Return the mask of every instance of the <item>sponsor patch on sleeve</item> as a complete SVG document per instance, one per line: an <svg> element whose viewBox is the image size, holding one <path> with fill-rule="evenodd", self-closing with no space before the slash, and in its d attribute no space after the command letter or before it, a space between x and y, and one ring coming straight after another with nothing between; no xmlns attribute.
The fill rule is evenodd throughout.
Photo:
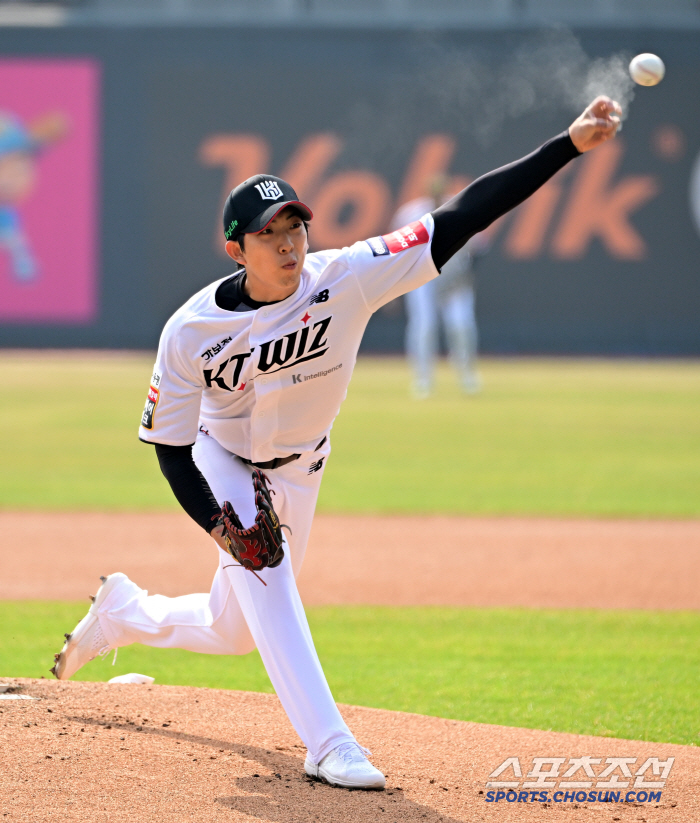
<svg viewBox="0 0 700 823"><path fill-rule="evenodd" d="M382 256L389 255L390 253L389 249L383 237L374 237L365 241L369 246L374 256Z"/></svg>
<svg viewBox="0 0 700 823"><path fill-rule="evenodd" d="M150 385L144 410L141 421L141 425L145 428L151 430L153 427L154 414L158 403L160 390L152 385ZM160 383L160 375L158 375L158 380L153 382Z"/></svg>
<svg viewBox="0 0 700 823"><path fill-rule="evenodd" d="M429 236L428 231L421 221L416 221L408 225L378 239L384 242L390 253L397 253L417 245L426 244L429 240Z"/></svg>

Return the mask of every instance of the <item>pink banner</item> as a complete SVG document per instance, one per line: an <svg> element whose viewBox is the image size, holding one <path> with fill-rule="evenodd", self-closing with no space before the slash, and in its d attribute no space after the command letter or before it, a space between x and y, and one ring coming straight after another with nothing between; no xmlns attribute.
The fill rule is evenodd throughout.
<svg viewBox="0 0 700 823"><path fill-rule="evenodd" d="M91 322L97 315L99 111L99 65L91 59L0 59L0 320L21 323L81 324Z"/></svg>

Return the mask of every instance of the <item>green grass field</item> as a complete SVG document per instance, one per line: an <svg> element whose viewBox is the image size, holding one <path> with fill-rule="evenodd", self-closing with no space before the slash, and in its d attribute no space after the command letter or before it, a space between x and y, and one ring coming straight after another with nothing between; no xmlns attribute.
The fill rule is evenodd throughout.
<svg viewBox="0 0 700 823"><path fill-rule="evenodd" d="M699 745L700 721L697 711L697 688L700 675L700 614L609 611L541 611L517 609L391 608L338 607L309 609L311 628L331 687L337 701L458 719L567 732ZM221 657L133 646L119 650L116 666L98 659L81 671L80 679L104 681L117 674L135 671L153 676L161 683L261 691L272 691L257 652L243 657ZM1 602L0 607L0 676L47 677L53 651L59 648L62 631L69 630L85 612L85 604L46 602Z"/></svg>
<svg viewBox="0 0 700 823"><path fill-rule="evenodd" d="M399 359L361 359L333 434L333 450L318 505L322 511L668 517L694 517L700 513L700 361L532 360L487 359L482 364L485 389L478 397L460 396L446 366L440 368L436 396L426 401L410 400L408 368ZM312 629L332 688L339 701L490 723L698 745L697 689L700 672L699 613L344 608L309 610ZM3 401L0 405L0 509L151 510L177 507L150 448L135 437L154 357L143 354L69 354L38 352L0 355ZM80 675L101 681L121 672L141 671L164 683L271 691L257 653L241 658L210 657L134 646L121 650L116 668L97 660ZM85 613L84 603L0 602L0 676L46 676L61 635Z"/></svg>
<svg viewBox="0 0 700 823"><path fill-rule="evenodd" d="M436 395L427 401L412 401L408 395L409 374L400 359L364 359L358 364L348 396L333 431L333 448L319 502L319 510L343 512L425 512L687 517L700 515L700 362L543 359L488 359L483 362L484 392L475 398L459 395L446 365L440 369ZM138 443L136 432L154 357L143 354L84 355L38 352L0 355L3 401L0 407L0 508L50 507L58 509L164 509L178 506L160 473L151 447Z"/></svg>

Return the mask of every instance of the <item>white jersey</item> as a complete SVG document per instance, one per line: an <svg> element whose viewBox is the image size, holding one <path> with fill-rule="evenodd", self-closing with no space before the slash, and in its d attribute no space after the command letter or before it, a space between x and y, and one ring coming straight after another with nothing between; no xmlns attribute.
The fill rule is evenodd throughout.
<svg viewBox="0 0 700 823"><path fill-rule="evenodd" d="M193 444L200 426L230 452L256 463L313 450L327 435L345 397L364 331L372 313L388 302L438 276L430 251L434 221L429 213L417 221L390 234L355 243L350 247L307 255L297 291L284 300L252 311L234 312L218 308L214 296L223 279L211 284L196 294L170 318L163 331L139 434L143 441L177 446Z"/></svg>
<svg viewBox="0 0 700 823"><path fill-rule="evenodd" d="M437 287L438 294L445 295L463 287L473 288L474 282L472 263L471 244L468 243L460 249L443 265ZM398 209L392 220L391 229L402 226L420 218L427 212L431 212L439 205L432 197L421 197L406 203Z"/></svg>

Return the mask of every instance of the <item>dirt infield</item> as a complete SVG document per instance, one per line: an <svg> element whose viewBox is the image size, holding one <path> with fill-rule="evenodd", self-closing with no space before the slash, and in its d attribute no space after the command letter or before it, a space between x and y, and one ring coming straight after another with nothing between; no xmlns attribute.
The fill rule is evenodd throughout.
<svg viewBox="0 0 700 823"><path fill-rule="evenodd" d="M397 605L426 605L627 608L658 609L700 609L700 520L672 521L507 518L339 516L320 515L316 518L299 584L306 605L357 603ZM0 512L0 599L80 599L96 589L99 575L122 570L150 592L171 595L208 590L216 562L211 540L183 513L31 514L32 534L46 536L42 544L28 542L28 513Z"/></svg>
<svg viewBox="0 0 700 823"><path fill-rule="evenodd" d="M649 823L696 823L700 816L696 777L700 769L700 748L636 742L476 724L343 705L340 709L359 740L373 751L375 764L388 774L387 790L379 792L337 790L310 780L303 773L304 750L275 696L167 686L132 686L70 682L15 680L9 681L37 700L0 700L0 813L2 820L42 822L123 821L176 823L270 821L277 823L455 823L480 821L645 821ZM516 781L519 798L535 757L563 759L546 804L531 789L523 791L529 802L486 802L488 776L509 757L517 757L524 777ZM610 788L597 788L597 783L616 779L623 800L635 781L634 775L649 758L675 758L659 799L647 802L598 802ZM596 801L552 802L570 758L593 757L593 780L581 772L572 779L592 783ZM618 767L605 779L606 758L630 757L631 780ZM640 780L660 780L645 772ZM499 779L514 779L511 771Z"/></svg>
<svg viewBox="0 0 700 823"><path fill-rule="evenodd" d="M9 821L131 822L267 821L274 823L471 823L475 821L646 821L650 823L696 823L700 816L696 777L700 769L700 748L509 728L342 705L340 709L360 741L374 752L374 763L389 775L386 792L351 792L317 784L303 775L304 749L274 695L168 686L137 686L7 679L17 692L38 700L0 698L0 819ZM317 517L299 586L306 604L351 603L572 607L700 608L700 521L603 521L430 517ZM43 545L27 544L27 514L0 513L0 598L78 599L95 590L99 574L122 569L150 591L173 595L208 588L216 561L211 542L184 514L32 514L32 533L50 535ZM637 791L635 773L649 758L676 759L658 799L624 802L626 791ZM518 792L487 803L489 775L509 757L518 757L522 778L509 771L495 779L514 781ZM548 801L525 784L537 758L559 758L558 779L547 781ZM574 788L559 786L571 758L592 757L593 779L580 772L572 779L592 784ZM633 758L631 779L617 766L614 786L599 786L608 758ZM426 550L439 540L450 562L426 564ZM599 802L619 785L621 796L610 802ZM595 793L577 801L573 792ZM641 780L659 781L650 771Z"/></svg>

